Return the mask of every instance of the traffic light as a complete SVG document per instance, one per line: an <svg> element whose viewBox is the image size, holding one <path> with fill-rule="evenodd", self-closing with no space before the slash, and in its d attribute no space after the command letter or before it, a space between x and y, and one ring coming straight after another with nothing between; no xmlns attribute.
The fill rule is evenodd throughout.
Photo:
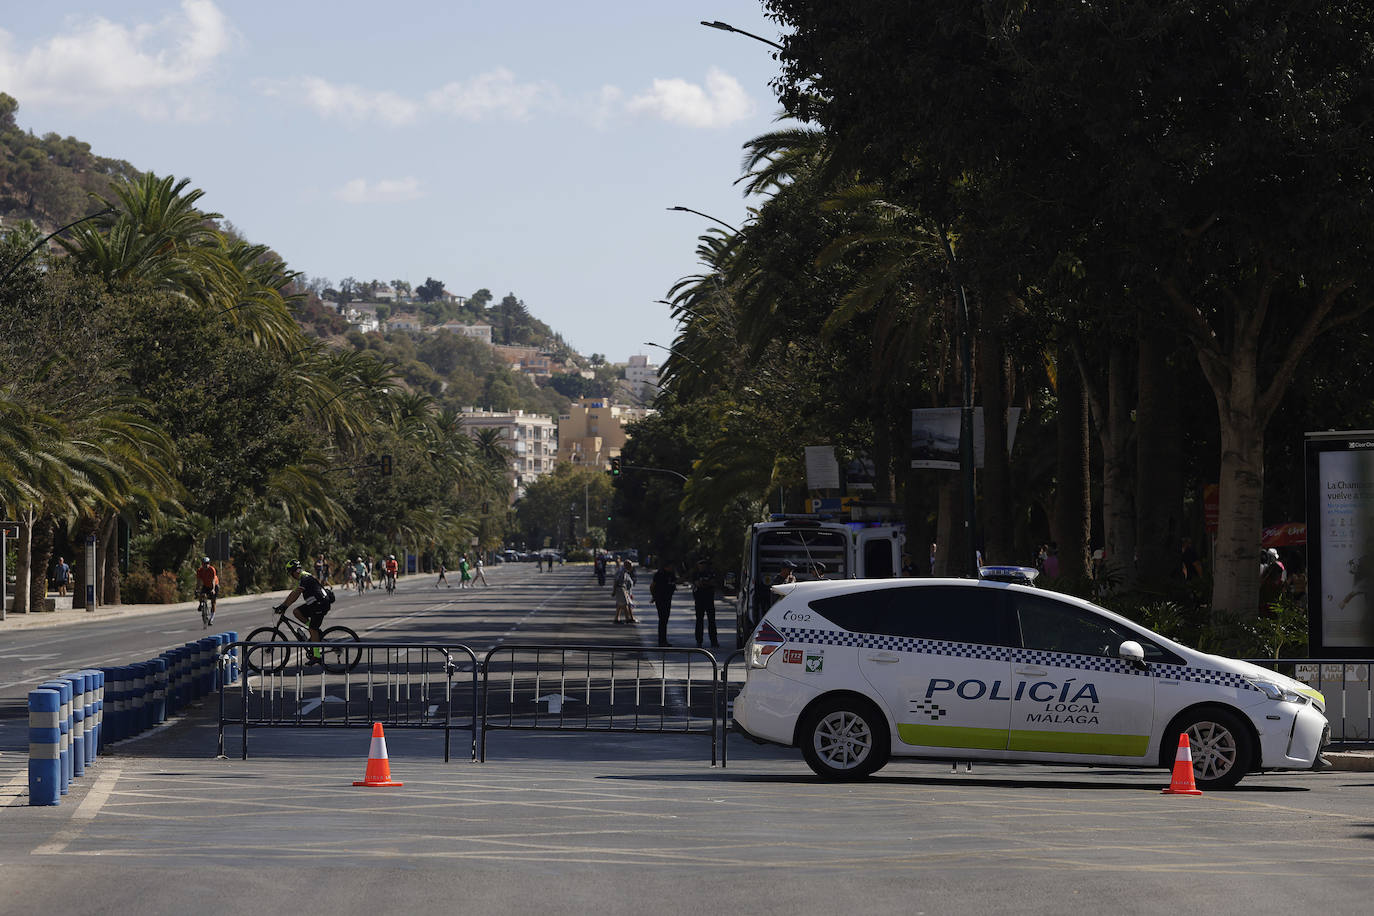
<svg viewBox="0 0 1374 916"><path fill-rule="evenodd" d="M610 459L611 472L610 472L613 477L621 475L621 459L618 457L614 457Z"/></svg>
<svg viewBox="0 0 1374 916"><path fill-rule="evenodd" d="M391 455L382 455L380 458L380 474L383 476L391 476L393 472L393 460Z"/></svg>

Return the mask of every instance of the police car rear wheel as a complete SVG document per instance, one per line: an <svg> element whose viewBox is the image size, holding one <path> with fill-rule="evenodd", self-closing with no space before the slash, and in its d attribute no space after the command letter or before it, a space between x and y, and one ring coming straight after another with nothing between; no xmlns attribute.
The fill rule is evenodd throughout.
<svg viewBox="0 0 1374 916"><path fill-rule="evenodd" d="M1248 731L1236 716L1223 710L1202 710L1191 717L1174 733L1173 746L1177 746L1178 734L1185 731L1188 735L1196 785L1202 790L1227 789L1237 784L1249 770L1253 755L1253 741Z"/></svg>
<svg viewBox="0 0 1374 916"><path fill-rule="evenodd" d="M824 702L809 712L803 724L799 741L806 762L817 775L830 780L858 779L870 775L886 763L889 753L886 724L880 713L870 705L858 699L840 698Z"/></svg>

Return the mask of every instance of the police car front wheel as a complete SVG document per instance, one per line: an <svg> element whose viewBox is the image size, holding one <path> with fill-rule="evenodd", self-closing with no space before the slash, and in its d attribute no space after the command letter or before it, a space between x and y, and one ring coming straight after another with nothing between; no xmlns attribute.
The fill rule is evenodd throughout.
<svg viewBox="0 0 1374 916"><path fill-rule="evenodd" d="M887 724L880 712L870 704L858 698L839 697L822 701L809 711L803 720L799 735L799 742L806 762L817 775L830 780L858 779L870 775L886 763L890 752Z"/></svg>
<svg viewBox="0 0 1374 916"><path fill-rule="evenodd" d="M1191 713L1173 725L1169 732L1170 738L1168 746L1176 749L1179 735L1185 731L1188 735L1196 785L1203 790L1227 789L1237 784L1248 772L1254 758L1254 741L1249 731L1237 715L1222 709L1202 709Z"/></svg>

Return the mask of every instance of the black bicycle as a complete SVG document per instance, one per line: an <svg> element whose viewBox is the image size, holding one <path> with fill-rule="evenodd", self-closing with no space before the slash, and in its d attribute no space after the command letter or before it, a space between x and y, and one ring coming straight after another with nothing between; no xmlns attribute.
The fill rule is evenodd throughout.
<svg viewBox="0 0 1374 916"><path fill-rule="evenodd" d="M203 623L203 627L207 628L212 625L213 617L210 601L208 596L204 589L199 589L199 613Z"/></svg>
<svg viewBox="0 0 1374 916"><path fill-rule="evenodd" d="M319 663L327 673L349 672L359 664L362 654L357 633L347 626L337 625L323 629L318 644L311 639L308 628L291 617L289 613L279 613L276 625L260 627L250 632L245 641L251 644L244 649L244 667L251 673L279 673L287 667L298 648L280 644L298 642L311 642L312 646L300 650L303 654L301 661L302 668Z"/></svg>

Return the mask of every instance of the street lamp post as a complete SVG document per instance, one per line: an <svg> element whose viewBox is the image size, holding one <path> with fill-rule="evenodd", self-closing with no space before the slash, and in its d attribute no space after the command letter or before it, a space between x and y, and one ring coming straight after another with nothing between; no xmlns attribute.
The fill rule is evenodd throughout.
<svg viewBox="0 0 1374 916"><path fill-rule="evenodd" d="M957 296L958 306L957 322L959 330L962 368L963 395L960 416L960 463L964 495L966 546L971 578L979 578L978 570L975 519L976 504L974 470L975 457L973 448L974 426L973 387L970 316L965 290L961 280L957 262L944 227L940 226L939 230Z"/></svg>
<svg viewBox="0 0 1374 916"><path fill-rule="evenodd" d="M670 211L688 212L718 223L728 229L733 233L738 234L739 230L729 223L708 214L690 208L679 206L673 206L665 208Z"/></svg>
<svg viewBox="0 0 1374 916"><path fill-rule="evenodd" d="M683 360L701 370L705 371L704 367L698 362L668 346L660 345L653 342L646 341L643 345L664 350L671 355Z"/></svg>
<svg viewBox="0 0 1374 916"><path fill-rule="evenodd" d="M780 51L784 50L783 46L773 41L732 26L727 23L719 21L706 21L702 20L700 24L707 27L719 30L743 35L769 45L774 48Z"/></svg>
<svg viewBox="0 0 1374 916"><path fill-rule="evenodd" d="M47 242L62 232L79 224L116 212L115 207L109 206L101 210L78 219L58 228L37 242L21 257L12 264L0 278L0 284L4 283L15 271L21 265Z"/></svg>

